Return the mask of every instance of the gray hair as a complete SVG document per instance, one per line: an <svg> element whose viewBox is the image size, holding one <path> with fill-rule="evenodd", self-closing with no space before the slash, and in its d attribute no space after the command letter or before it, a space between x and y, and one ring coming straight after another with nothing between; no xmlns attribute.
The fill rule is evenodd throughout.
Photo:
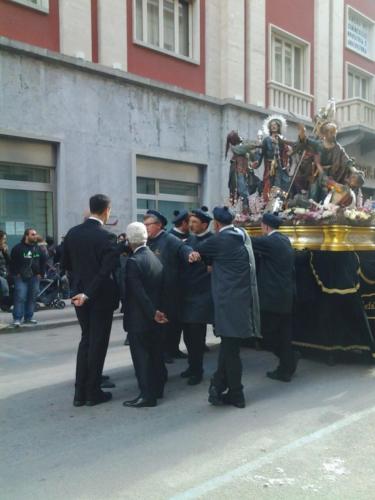
<svg viewBox="0 0 375 500"><path fill-rule="evenodd" d="M132 222L127 226L126 231L127 238L130 244L139 246L145 244L147 240L148 236L146 227L143 223L139 222Z"/></svg>

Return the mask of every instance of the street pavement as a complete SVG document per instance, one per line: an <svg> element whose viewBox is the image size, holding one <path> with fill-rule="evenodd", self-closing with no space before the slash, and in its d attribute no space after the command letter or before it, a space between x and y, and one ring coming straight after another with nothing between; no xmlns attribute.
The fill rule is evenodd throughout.
<svg viewBox="0 0 375 500"><path fill-rule="evenodd" d="M79 333L76 325L42 330L22 329L16 333L0 333L0 499L83 499L183 499L196 498L219 499L374 499L375 439L375 368L358 359L354 362L329 366L317 358L302 359L296 376L291 383L276 382L265 378L265 372L276 365L271 353L249 349L243 349L244 379L247 408L211 407L207 402L209 375L213 371L217 355L217 341L210 332L208 340L212 350L206 356L206 375L203 384L189 388L179 374L187 364L182 359L168 366L170 376L163 399L157 407L140 409L123 408L122 402L138 395L128 347L123 346L124 336L120 322L115 320L105 370L116 384L113 401L99 406L76 408L72 407L75 356Z"/></svg>

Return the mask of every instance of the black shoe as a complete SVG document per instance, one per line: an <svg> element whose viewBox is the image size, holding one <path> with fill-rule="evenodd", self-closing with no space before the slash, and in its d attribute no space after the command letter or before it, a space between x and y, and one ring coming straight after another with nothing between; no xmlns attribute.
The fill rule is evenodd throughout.
<svg viewBox="0 0 375 500"><path fill-rule="evenodd" d="M187 384L191 386L196 385L197 385L202 382L203 377L200 375L201 376L195 375L191 375L188 380Z"/></svg>
<svg viewBox="0 0 375 500"><path fill-rule="evenodd" d="M91 399L88 399L86 402L86 406L93 406L110 401L112 398L112 393L110 392L105 392L101 391L98 395Z"/></svg>
<svg viewBox="0 0 375 500"><path fill-rule="evenodd" d="M159 399L162 399L164 396L164 389L160 391L159 391L156 396L158 400Z"/></svg>
<svg viewBox="0 0 375 500"><path fill-rule="evenodd" d="M136 398L138 399L123 402L123 406L128 407L136 408L149 407L154 407L158 404L156 400L147 399L142 397Z"/></svg>
<svg viewBox="0 0 375 500"><path fill-rule="evenodd" d="M290 375L286 375L281 373L276 369L276 370L268 372L266 373L267 377L273 380L276 380L284 382L289 382L291 381L291 377Z"/></svg>
<svg viewBox="0 0 375 500"><path fill-rule="evenodd" d="M101 378L101 383L110 379L111 378L107 375L102 375Z"/></svg>
<svg viewBox="0 0 375 500"><path fill-rule="evenodd" d="M173 353L172 357L176 359L187 359L188 357L188 355L179 350L174 353Z"/></svg>
<svg viewBox="0 0 375 500"><path fill-rule="evenodd" d="M84 398L80 397L74 397L73 404L73 406L78 407L84 406L86 404L86 400Z"/></svg>
<svg viewBox="0 0 375 500"><path fill-rule="evenodd" d="M208 402L215 406L219 406L223 405L222 395L218 388L211 382L209 389L209 393Z"/></svg>
<svg viewBox="0 0 375 500"><path fill-rule="evenodd" d="M100 384L100 387L103 389L115 388L116 387L115 383L112 382L108 380L109 381L105 381Z"/></svg>
<svg viewBox="0 0 375 500"><path fill-rule="evenodd" d="M185 371L181 372L180 377L183 378L189 378L192 374L191 370L189 369L191 368L187 368Z"/></svg>
<svg viewBox="0 0 375 500"><path fill-rule="evenodd" d="M75 391L73 403L73 406L78 407L84 406L86 403L86 399L84 391Z"/></svg>
<svg viewBox="0 0 375 500"><path fill-rule="evenodd" d="M245 408L246 404L245 403L245 399L243 393L239 394L235 396L229 392L227 393L222 395L222 400L224 405L230 405L234 406L238 408Z"/></svg>

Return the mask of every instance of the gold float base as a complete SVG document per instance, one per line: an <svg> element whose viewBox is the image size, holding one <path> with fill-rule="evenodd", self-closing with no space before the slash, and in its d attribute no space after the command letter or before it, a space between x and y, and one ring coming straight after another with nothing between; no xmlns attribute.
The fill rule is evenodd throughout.
<svg viewBox="0 0 375 500"><path fill-rule="evenodd" d="M296 226L288 226L284 225L279 228L280 233L287 235L291 241L293 248L300 250L308 249L311 250L336 251L364 251L375 250L375 227L358 227L346 225ZM253 227L247 225L246 230L250 236L258 236L262 235L260 226Z"/></svg>

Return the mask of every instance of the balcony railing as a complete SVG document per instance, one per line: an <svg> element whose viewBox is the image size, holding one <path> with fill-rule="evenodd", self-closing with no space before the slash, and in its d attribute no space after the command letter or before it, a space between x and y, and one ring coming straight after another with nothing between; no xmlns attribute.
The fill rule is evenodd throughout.
<svg viewBox="0 0 375 500"><path fill-rule="evenodd" d="M305 120L311 119L311 104L313 100L313 96L298 90L290 88L274 81L268 81L269 103L269 108L270 108L281 113L291 113Z"/></svg>
<svg viewBox="0 0 375 500"><path fill-rule="evenodd" d="M336 103L336 119L341 129L345 127L363 125L375 131L375 104L369 102L359 98L352 98Z"/></svg>

